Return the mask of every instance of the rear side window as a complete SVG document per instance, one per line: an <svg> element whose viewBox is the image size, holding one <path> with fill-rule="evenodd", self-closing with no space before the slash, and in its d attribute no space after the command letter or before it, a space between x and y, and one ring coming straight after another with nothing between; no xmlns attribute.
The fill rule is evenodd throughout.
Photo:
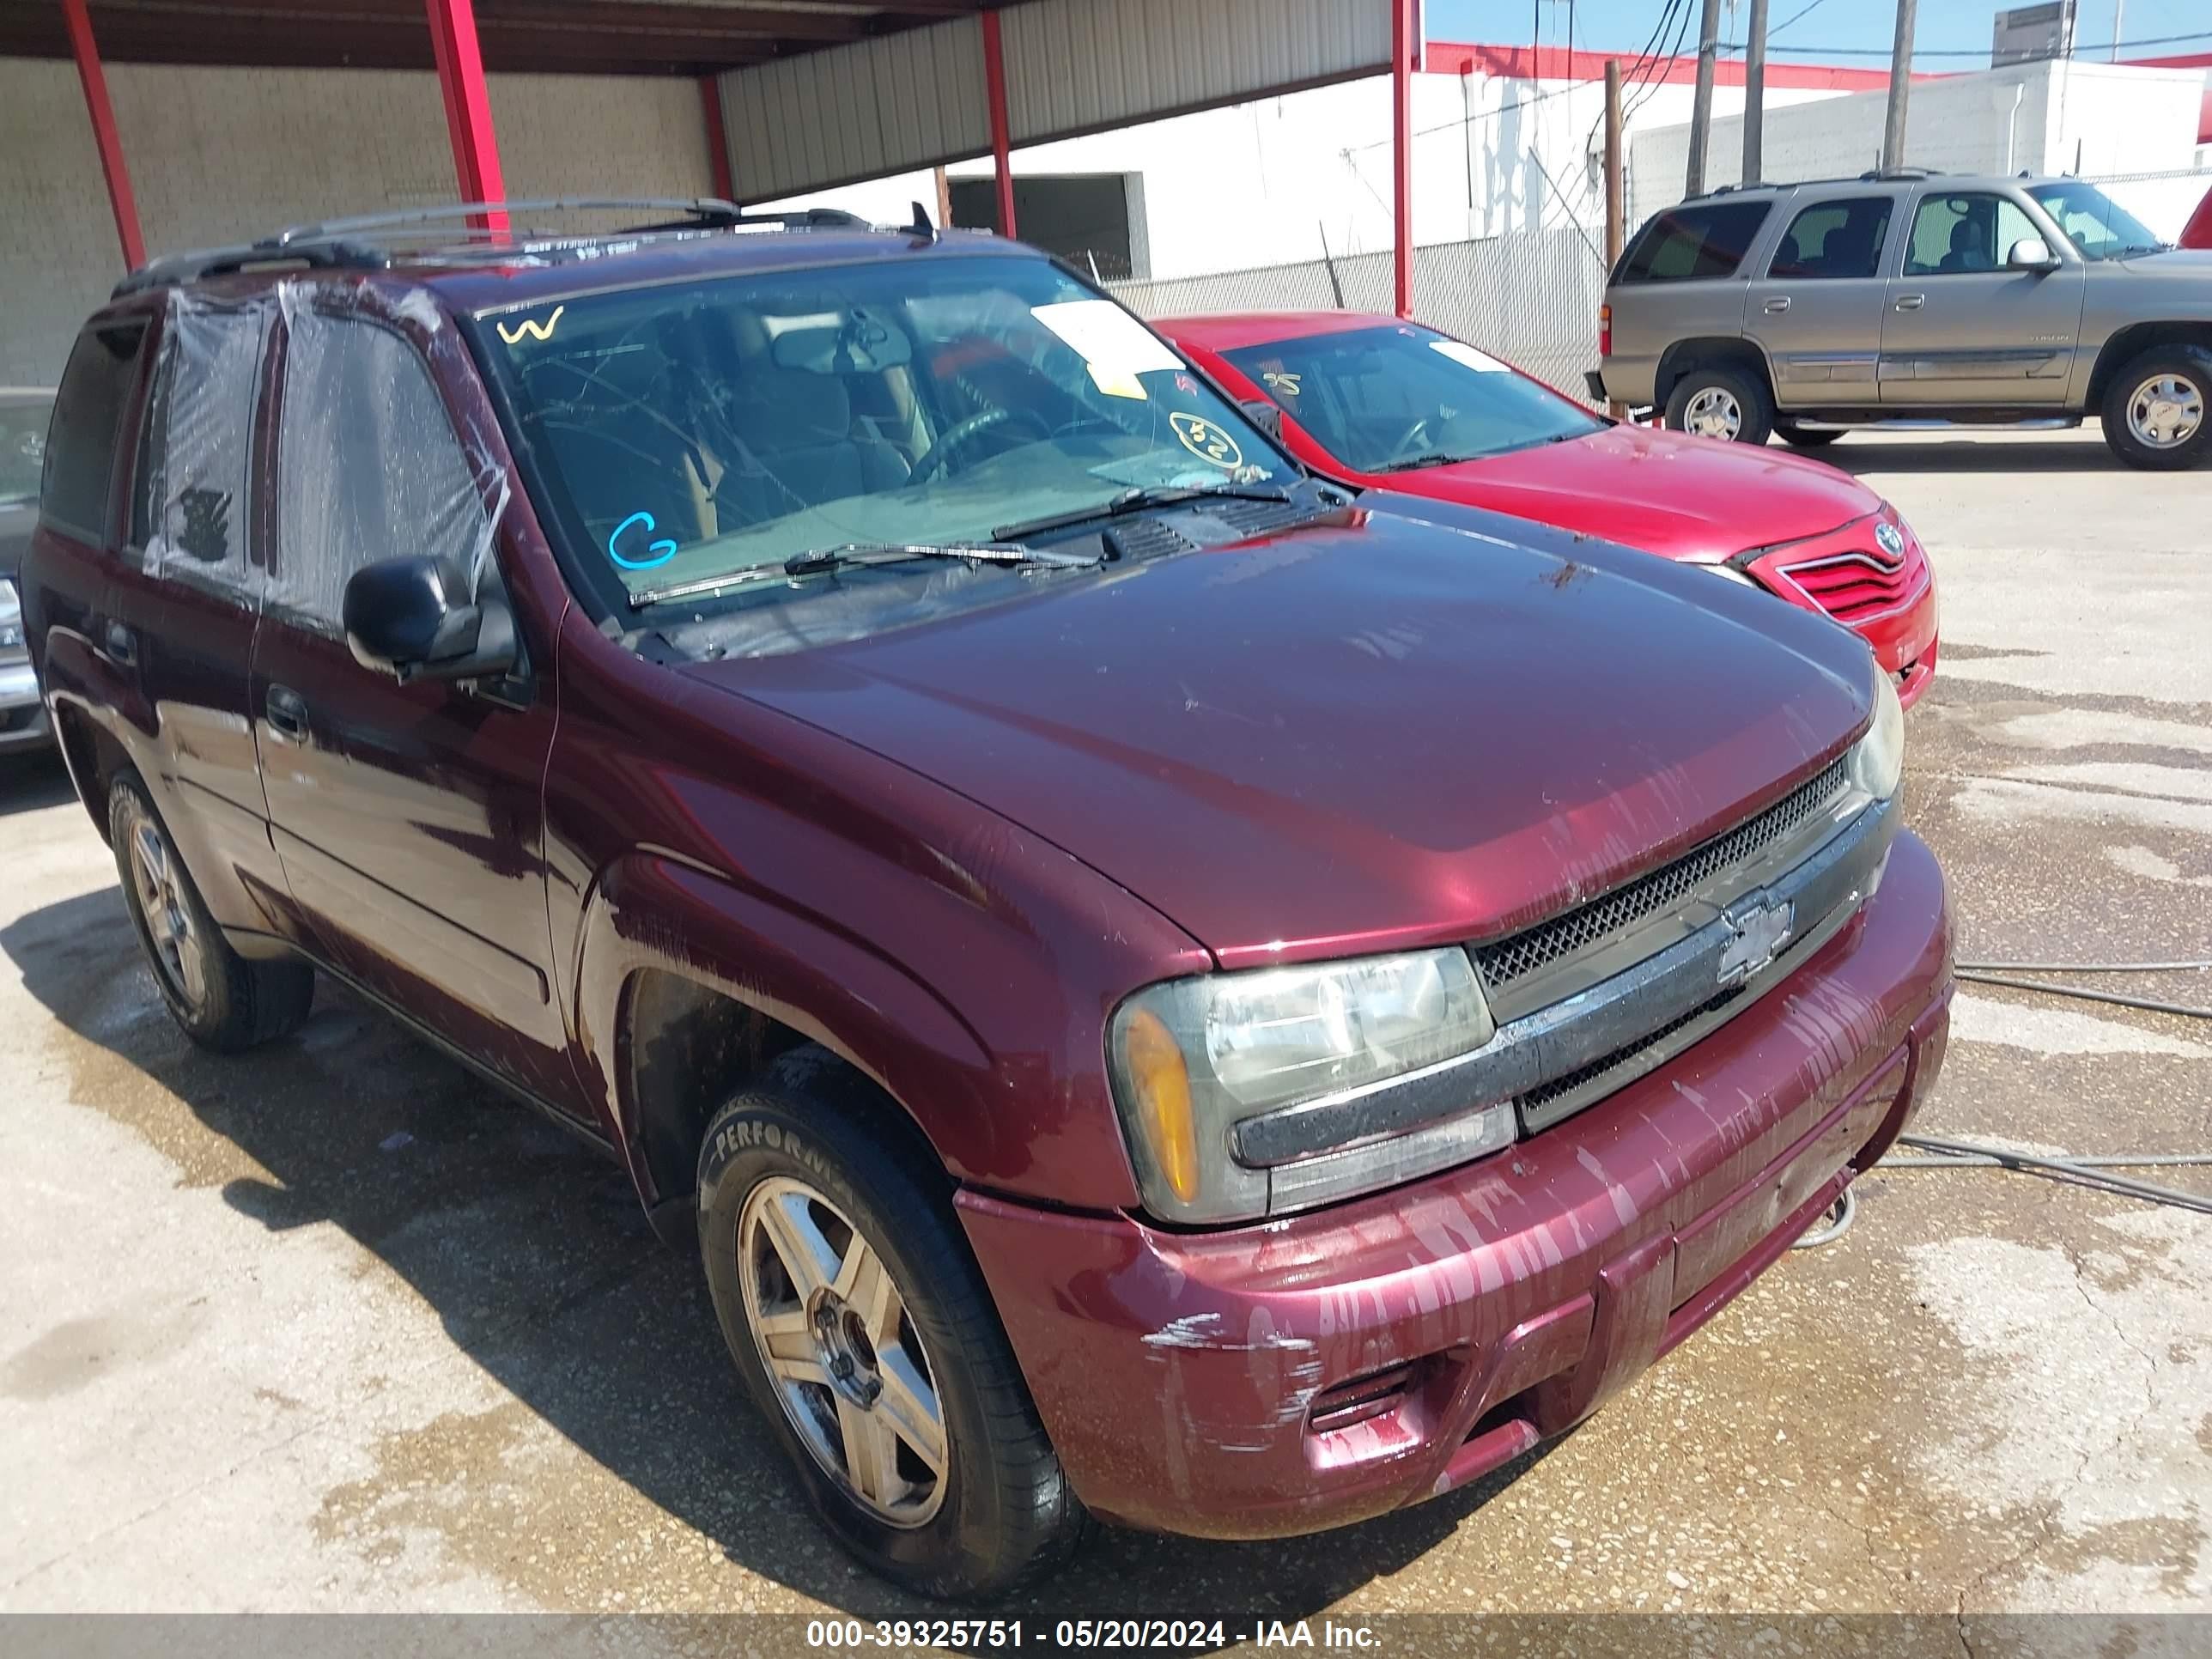
<svg viewBox="0 0 2212 1659"><path fill-rule="evenodd" d="M64 373L47 441L41 488L42 520L94 543L104 541L120 417L128 397L145 327L142 322L88 330L79 337Z"/></svg>
<svg viewBox="0 0 2212 1659"><path fill-rule="evenodd" d="M472 593L489 549L491 528L472 470L424 362L407 339L380 323L300 309L289 316L280 434L277 548L269 580L269 603L319 631L339 632L344 587L354 573L379 560L416 555L447 557L464 573Z"/></svg>
<svg viewBox="0 0 2212 1659"><path fill-rule="evenodd" d="M1893 199L1885 196L1823 202L1804 209L1792 220L1778 242L1769 268L1771 276L1799 279L1871 278L1876 276L1893 208Z"/></svg>
<svg viewBox="0 0 2212 1659"><path fill-rule="evenodd" d="M173 307L165 334L133 506L132 536L149 571L245 594L254 586L251 540L252 523L252 451L257 392L274 307L219 309L196 303Z"/></svg>
<svg viewBox="0 0 2212 1659"><path fill-rule="evenodd" d="M1760 202L1717 202L1679 207L1659 215L1644 227L1625 258L1619 279L1626 283L1726 277L1735 273L1768 215L1771 204Z"/></svg>

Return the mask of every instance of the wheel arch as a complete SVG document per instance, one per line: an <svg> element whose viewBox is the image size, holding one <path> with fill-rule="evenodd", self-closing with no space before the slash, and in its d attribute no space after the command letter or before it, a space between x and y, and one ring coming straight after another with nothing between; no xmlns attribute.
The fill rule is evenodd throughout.
<svg viewBox="0 0 2212 1659"><path fill-rule="evenodd" d="M1754 341L1741 336L1694 337L1672 343L1662 355L1654 379L1654 406L1663 410L1680 380L1692 370L1705 367L1726 367L1747 370L1759 375L1771 402L1775 391L1772 372L1763 349Z"/></svg>
<svg viewBox="0 0 2212 1659"><path fill-rule="evenodd" d="M2212 351L2212 320L2161 320L2131 324L2113 332L2102 345L2092 371L2086 396L2087 408L2092 413L2100 410L2113 380L2128 363L2145 352L2166 345L2191 345Z"/></svg>
<svg viewBox="0 0 2212 1659"><path fill-rule="evenodd" d="M982 1041L935 991L868 947L746 890L724 876L667 854L641 853L617 861L594 882L578 943L575 1015L579 1041L616 1141L658 1233L672 1243L690 1237L699 1147L709 1120L726 1101L791 1049L815 1042L866 1079L895 1120L955 1179L963 1174L963 1148L993 1066Z"/></svg>

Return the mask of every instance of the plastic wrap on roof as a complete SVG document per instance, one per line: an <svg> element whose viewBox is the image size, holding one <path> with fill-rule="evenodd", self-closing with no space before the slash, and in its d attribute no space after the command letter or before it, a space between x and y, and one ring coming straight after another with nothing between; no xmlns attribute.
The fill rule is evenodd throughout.
<svg viewBox="0 0 2212 1659"><path fill-rule="evenodd" d="M392 301L365 286L286 282L277 290L287 331L280 436L277 539L270 564L268 602L297 617L335 629L340 622L345 584L356 572L382 559L422 555L447 559L460 571L472 598L480 585L507 501L507 477L479 437L458 434L422 356L460 349L429 296L415 290Z"/></svg>

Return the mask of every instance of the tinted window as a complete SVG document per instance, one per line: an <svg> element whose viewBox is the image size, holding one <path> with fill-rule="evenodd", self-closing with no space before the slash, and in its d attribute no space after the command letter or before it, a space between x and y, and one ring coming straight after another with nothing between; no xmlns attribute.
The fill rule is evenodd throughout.
<svg viewBox="0 0 2212 1659"><path fill-rule="evenodd" d="M88 331L80 336L64 371L47 441L41 492L41 516L95 542L103 539L120 414L127 399L144 325L136 323Z"/></svg>
<svg viewBox="0 0 2212 1659"><path fill-rule="evenodd" d="M1796 278L1871 278L1876 275L1894 204L1889 197L1876 197L1819 203L1802 210L1792 220L1778 243L1769 268L1771 276Z"/></svg>
<svg viewBox="0 0 2212 1659"><path fill-rule="evenodd" d="M1916 212L1904 270L1907 276L1987 273L2001 269L2006 251L2018 240L2041 235L2023 209L2008 198L1992 194L1929 195L1922 201Z"/></svg>
<svg viewBox="0 0 2212 1659"><path fill-rule="evenodd" d="M1620 278L1622 282L1650 282L1729 276L1735 271L1769 213L1770 204L1753 202L1719 202L1680 207L1662 214L1647 224L1625 258Z"/></svg>
<svg viewBox="0 0 2212 1659"><path fill-rule="evenodd" d="M134 492L131 535L150 571L243 592L252 585L249 540L252 525L251 448L258 385L271 313L268 307L226 311L196 304L173 309L163 338L161 363Z"/></svg>
<svg viewBox="0 0 2212 1659"><path fill-rule="evenodd" d="M0 507L33 501L38 497L46 440L53 410L52 397L28 397L12 401L0 401Z"/></svg>
<svg viewBox="0 0 2212 1659"><path fill-rule="evenodd" d="M490 544L490 525L471 466L422 360L400 334L372 322L301 310L289 319L279 442L278 544L269 578L269 603L314 627L337 631L345 584L357 570L382 559L421 554L451 559L474 589Z"/></svg>
<svg viewBox="0 0 2212 1659"><path fill-rule="evenodd" d="M1267 343L1224 354L1231 363L1263 389L1346 467L1363 472L1390 471L1497 454L1600 430L1601 422L1556 394L1474 348L1415 325L1400 325Z"/></svg>

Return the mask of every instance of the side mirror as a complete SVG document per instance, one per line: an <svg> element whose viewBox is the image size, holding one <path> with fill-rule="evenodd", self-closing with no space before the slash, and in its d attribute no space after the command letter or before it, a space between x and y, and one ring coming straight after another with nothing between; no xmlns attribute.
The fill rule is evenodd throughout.
<svg viewBox="0 0 2212 1659"><path fill-rule="evenodd" d="M2009 246L2005 258L2008 269L2032 270L2050 270L2057 268L2059 261L2042 238L2031 236L2019 239Z"/></svg>
<svg viewBox="0 0 2212 1659"><path fill-rule="evenodd" d="M1279 405L1268 399L1247 399L1239 403L1240 410L1249 422L1279 443L1284 442L1283 412Z"/></svg>
<svg viewBox="0 0 2212 1659"><path fill-rule="evenodd" d="M357 571L346 584L341 615L349 647L362 665L392 675L402 683L421 677L453 680L493 677L512 671L519 659L513 615L502 599L492 595L471 603L465 599L466 583L452 562L423 555L383 560Z"/></svg>

